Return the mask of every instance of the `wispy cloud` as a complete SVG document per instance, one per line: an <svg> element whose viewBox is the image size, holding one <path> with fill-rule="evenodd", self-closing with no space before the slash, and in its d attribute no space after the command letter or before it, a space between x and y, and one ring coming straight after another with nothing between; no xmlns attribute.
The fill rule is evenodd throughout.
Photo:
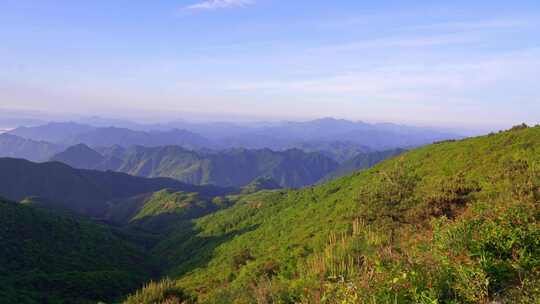
<svg viewBox="0 0 540 304"><path fill-rule="evenodd" d="M349 42L338 44L316 47L316 51L357 51L366 49L387 48L415 48L432 47L448 45L461 45L484 41L493 39L493 34L500 33L500 30L520 30L536 26L540 23L532 19L524 17L520 19L500 19L469 21L462 21L413 25L396 28L400 31L392 37L386 37Z"/></svg>
<svg viewBox="0 0 540 304"><path fill-rule="evenodd" d="M218 9L238 7L242 7L254 4L254 0L209 0L190 5L184 8L191 10L213 10Z"/></svg>
<svg viewBox="0 0 540 304"><path fill-rule="evenodd" d="M391 48L412 48L431 47L445 45L463 44L472 42L478 39L477 37L473 37L465 34L450 34L446 35L419 36L411 37L393 37L381 38L331 45L323 46L312 49L312 51L329 51L333 52L348 51L358 51L364 49Z"/></svg>
<svg viewBox="0 0 540 304"><path fill-rule="evenodd" d="M521 28L530 26L538 24L538 22L534 22L535 18L530 18L520 17L522 18L508 19L495 19L491 20L469 21L448 22L442 23L431 24L423 25L411 26L405 29L412 30L424 30L447 31L481 30L488 30L492 29L494 30L516 28Z"/></svg>

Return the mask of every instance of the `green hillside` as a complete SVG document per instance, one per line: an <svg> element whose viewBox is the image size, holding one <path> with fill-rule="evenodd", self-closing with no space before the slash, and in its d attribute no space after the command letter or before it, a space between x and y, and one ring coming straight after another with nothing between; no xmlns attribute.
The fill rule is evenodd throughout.
<svg viewBox="0 0 540 304"><path fill-rule="evenodd" d="M157 268L152 259L137 247L125 240L125 236L114 230L88 221L75 219L71 217L57 215L49 211L11 202L0 200L0 303L95 303L99 301L112 301L135 289L154 275Z"/></svg>
<svg viewBox="0 0 540 304"><path fill-rule="evenodd" d="M528 128L521 126L507 132L453 142L445 142L417 149L365 171L317 186L295 191L272 191L234 197L235 206L198 219L192 227L177 230L155 247L154 253L169 262L168 275L175 280L152 285L133 296L127 303L158 303L164 300L196 298L199 303L487 303L494 300L503 303L539 303L540 296L540 127Z"/></svg>
<svg viewBox="0 0 540 304"><path fill-rule="evenodd" d="M144 231L163 235L170 231L173 227L184 227L190 220L201 217L208 214L227 207L229 203L223 198L210 196L204 193L190 192L176 192L170 189L165 189L154 193L145 194L126 199L114 201L110 202L105 219L112 223Z"/></svg>
<svg viewBox="0 0 540 304"><path fill-rule="evenodd" d="M271 178L265 177L261 177L254 180L249 184L242 188L241 194L250 194L258 192L264 190L273 190L280 189L281 187L276 181Z"/></svg>
<svg viewBox="0 0 540 304"><path fill-rule="evenodd" d="M362 152L340 164L335 170L326 176L321 180L322 182L327 181L338 178L343 176L348 175L354 172L370 168L374 166L380 162L385 160L399 155L407 151L403 149L393 149L391 150L378 151L370 152Z"/></svg>

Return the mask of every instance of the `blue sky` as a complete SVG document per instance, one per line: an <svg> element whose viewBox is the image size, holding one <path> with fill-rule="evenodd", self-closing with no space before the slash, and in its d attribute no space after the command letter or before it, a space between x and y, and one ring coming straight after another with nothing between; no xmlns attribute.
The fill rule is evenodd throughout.
<svg viewBox="0 0 540 304"><path fill-rule="evenodd" d="M523 121L538 123L540 115L540 1L362 1L194 0L190 1L108 0L79 1L67 0L0 0L0 108L14 108L73 113L83 113L118 116L144 112L173 116L177 113L219 113L225 116L234 114L260 118L303 119L330 116L349 119L434 125L503 126Z"/></svg>

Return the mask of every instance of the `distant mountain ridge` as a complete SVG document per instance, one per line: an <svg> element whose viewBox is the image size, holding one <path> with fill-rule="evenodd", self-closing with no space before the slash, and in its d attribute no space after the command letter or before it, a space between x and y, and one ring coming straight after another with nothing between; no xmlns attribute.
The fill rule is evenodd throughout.
<svg viewBox="0 0 540 304"><path fill-rule="evenodd" d="M275 142L277 146L269 146L269 148L278 149L283 148L283 145L290 147L295 144L315 141L324 142L340 141L353 143L376 150L419 146L446 139L456 138L460 138L460 136L430 128L413 127L386 123L382 124L371 124L359 121L355 122L347 120L330 118L325 118L304 122L285 122L273 125L253 128L247 133L251 138L263 138L268 142ZM249 137L244 134L227 137L226 141L235 143L236 146L257 147L259 146L250 146Z"/></svg>
<svg viewBox="0 0 540 304"><path fill-rule="evenodd" d="M68 146L82 143L93 147L119 145L125 147L134 145L149 146L178 145L190 148L198 148L211 145L208 140L197 134L185 130L173 129L162 131L138 131L125 128L111 127L96 127L70 122L66 123L50 123L45 125L33 127L23 127L17 128L8 132L10 134L34 140L40 140Z"/></svg>
<svg viewBox="0 0 540 304"><path fill-rule="evenodd" d="M95 128L89 125L85 125L72 122L54 122L43 125L28 127L19 127L7 132L10 134L33 140L50 142L59 144L64 143L69 139L81 134L94 130Z"/></svg>
<svg viewBox="0 0 540 304"><path fill-rule="evenodd" d="M76 145L54 156L50 160L62 162L74 167L88 169L103 170L110 170L127 173L132 175L148 177L169 177L180 181L197 185L211 184L228 187L240 187L245 186L258 178L267 177L277 182L281 187L296 188L316 183L319 179L333 171L338 167L338 163L320 153L307 153L297 149L283 151L235 149L216 152L198 152L187 150L179 146L149 147L135 146L127 149L117 146L109 148L93 149L84 145Z"/></svg>
<svg viewBox="0 0 540 304"><path fill-rule="evenodd" d="M365 151L365 149L378 150L413 147L432 143L437 141L461 138L461 136L432 128L413 127L386 123L374 124L329 118L302 122L257 123L249 124L221 123L198 123L176 122L159 125L142 125L121 123L120 126L131 126L137 130L114 126L104 127L101 123L99 127L71 122L67 123L51 123L35 127L21 127L8 132L11 134L34 140L41 140L69 145L83 143L93 147L119 145L125 147L134 145L151 146L180 145L192 149L202 148L217 149L237 148L283 150L295 148L309 147L309 151L329 152L337 161L343 161L340 151L335 152L335 147L345 143L350 147L346 149Z"/></svg>
<svg viewBox="0 0 540 304"><path fill-rule="evenodd" d="M128 147L134 145L152 147L168 145L178 145L189 148L199 148L209 146L211 142L199 135L185 130L174 129L166 131L151 131L147 132L141 131L134 131L130 129L111 127L93 129L93 131L81 134L67 141L72 144L83 143L94 147L118 145L124 147Z"/></svg>

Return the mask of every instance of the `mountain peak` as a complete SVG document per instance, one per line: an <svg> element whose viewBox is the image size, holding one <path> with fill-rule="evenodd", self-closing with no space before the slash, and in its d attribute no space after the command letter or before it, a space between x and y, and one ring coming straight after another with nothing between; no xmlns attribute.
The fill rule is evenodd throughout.
<svg viewBox="0 0 540 304"><path fill-rule="evenodd" d="M77 167L85 169L95 169L97 165L101 164L104 160L104 156L92 149L86 145L81 143L70 147L66 149L66 150L55 155L51 159L51 161L56 161L64 163L73 167Z"/></svg>

